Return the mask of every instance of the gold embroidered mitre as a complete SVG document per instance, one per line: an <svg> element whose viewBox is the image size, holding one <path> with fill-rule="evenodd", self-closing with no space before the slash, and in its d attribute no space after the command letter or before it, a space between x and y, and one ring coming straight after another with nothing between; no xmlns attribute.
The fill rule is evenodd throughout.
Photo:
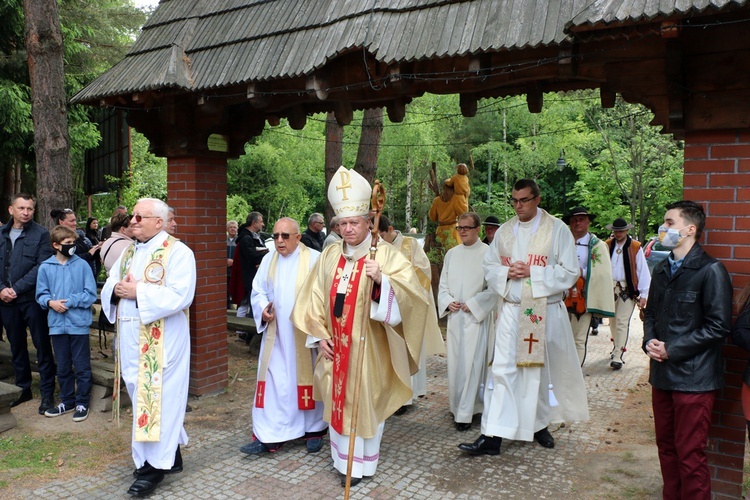
<svg viewBox="0 0 750 500"><path fill-rule="evenodd" d="M336 216L341 217L347 217L368 215L369 211L372 192L372 188L366 179L354 170L347 169L341 165L334 175L328 187L327 195Z"/></svg>

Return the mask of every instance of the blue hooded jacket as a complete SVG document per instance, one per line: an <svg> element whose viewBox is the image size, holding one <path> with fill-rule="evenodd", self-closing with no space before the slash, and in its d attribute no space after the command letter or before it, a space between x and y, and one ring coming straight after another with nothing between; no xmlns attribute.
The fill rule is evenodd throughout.
<svg viewBox="0 0 750 500"><path fill-rule="evenodd" d="M87 335L93 318L91 308L97 297L97 286L89 264L75 254L64 264L61 264L54 255L40 265L37 277L36 296L37 303L44 309L48 309L48 322L50 335L60 334ZM68 299L65 304L68 309L65 313L59 313L48 307L49 300Z"/></svg>

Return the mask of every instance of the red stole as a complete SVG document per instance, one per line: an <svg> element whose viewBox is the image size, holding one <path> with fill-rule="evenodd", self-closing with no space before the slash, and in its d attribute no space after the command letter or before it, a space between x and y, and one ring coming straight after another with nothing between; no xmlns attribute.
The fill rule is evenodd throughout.
<svg viewBox="0 0 750 500"><path fill-rule="evenodd" d="M338 286L341 279L346 262L345 258L341 256L337 265L336 271L330 291L330 311L332 322L334 360L332 394L333 407L331 417L331 426L340 434L344 434L343 428L347 381L355 307L356 307L358 287L364 268L364 256L356 262L346 290L342 315L338 318L334 316L334 308ZM369 310L362 313L369 314Z"/></svg>

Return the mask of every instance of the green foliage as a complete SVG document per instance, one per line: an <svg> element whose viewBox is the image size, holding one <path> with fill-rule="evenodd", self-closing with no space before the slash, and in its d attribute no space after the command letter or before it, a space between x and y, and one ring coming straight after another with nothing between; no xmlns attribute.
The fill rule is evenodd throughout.
<svg viewBox="0 0 750 500"><path fill-rule="evenodd" d="M248 203L241 195L232 195L227 197L227 221L231 220L235 220L240 226L244 225L248 214L252 211L252 207Z"/></svg>

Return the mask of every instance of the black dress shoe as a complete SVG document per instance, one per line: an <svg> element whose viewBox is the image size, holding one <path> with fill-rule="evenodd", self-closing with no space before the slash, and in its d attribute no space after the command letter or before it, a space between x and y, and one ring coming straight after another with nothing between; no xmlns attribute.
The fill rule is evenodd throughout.
<svg viewBox="0 0 750 500"><path fill-rule="evenodd" d="M127 494L138 497L143 497L148 495L155 491L157 486L164 478L164 472L157 469L153 469L153 472L139 476L127 491Z"/></svg>
<svg viewBox="0 0 750 500"><path fill-rule="evenodd" d="M459 449L471 455L481 455L485 454L490 455L499 455L502 439L503 438L495 437L488 437L484 435L482 435L473 443L462 443L458 445Z"/></svg>
<svg viewBox="0 0 750 500"><path fill-rule="evenodd" d="M610 364L611 368L613 368L613 370L619 370L622 368L623 364L622 362L616 361L612 361Z"/></svg>
<svg viewBox="0 0 750 500"><path fill-rule="evenodd" d="M362 481L362 477L351 477L350 483L350 487L354 487ZM341 486L344 487L346 486L346 475L342 473L341 478Z"/></svg>
<svg viewBox="0 0 750 500"><path fill-rule="evenodd" d="M43 396L41 403L38 409L38 413L41 415L44 415L46 411L54 407L54 399L52 395L47 396Z"/></svg>
<svg viewBox="0 0 750 500"><path fill-rule="evenodd" d="M472 423L456 423L455 425L456 429L460 432L464 432L470 430L472 426Z"/></svg>
<svg viewBox="0 0 750 500"><path fill-rule="evenodd" d="M30 401L33 397L31 389L24 389L18 398L10 403L10 407L15 407L25 402Z"/></svg>
<svg viewBox="0 0 750 500"><path fill-rule="evenodd" d="M178 445L175 455L174 465L170 469L166 470L160 470L165 474L172 474L179 473L183 471L183 464L180 449ZM154 468L146 461L143 466L133 471L133 477L137 478L144 475L150 474L158 470Z"/></svg>
<svg viewBox="0 0 750 500"><path fill-rule="evenodd" d="M408 405L404 405L397 410L394 413L395 416L400 416L404 414L408 411L409 407Z"/></svg>
<svg viewBox="0 0 750 500"><path fill-rule="evenodd" d="M537 442L542 446L546 448L554 448L555 443L554 439L548 430L548 427L534 433L534 437Z"/></svg>

